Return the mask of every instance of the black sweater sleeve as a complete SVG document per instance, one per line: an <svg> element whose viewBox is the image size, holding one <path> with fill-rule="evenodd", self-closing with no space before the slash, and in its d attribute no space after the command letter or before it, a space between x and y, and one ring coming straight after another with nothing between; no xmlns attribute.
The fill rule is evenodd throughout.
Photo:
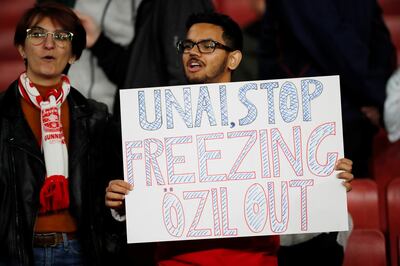
<svg viewBox="0 0 400 266"><path fill-rule="evenodd" d="M109 79L119 87L121 87L125 80L127 69L129 63L130 51L130 47L132 43L129 46L125 47L114 42L105 35L102 32L97 41L91 49L92 53L96 56L98 60L98 64L103 70Z"/></svg>

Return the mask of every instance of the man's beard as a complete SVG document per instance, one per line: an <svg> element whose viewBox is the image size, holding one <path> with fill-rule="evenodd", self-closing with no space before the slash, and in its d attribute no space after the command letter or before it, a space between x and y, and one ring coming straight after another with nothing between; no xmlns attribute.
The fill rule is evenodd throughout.
<svg viewBox="0 0 400 266"><path fill-rule="evenodd" d="M213 83L217 83L221 81L216 80L215 81L216 77L220 76L224 73L227 63L227 58L225 58L223 62L219 65L217 70L213 72L211 77L207 76L206 74L202 76L196 76L192 78L185 74L186 79L188 84L200 84Z"/></svg>

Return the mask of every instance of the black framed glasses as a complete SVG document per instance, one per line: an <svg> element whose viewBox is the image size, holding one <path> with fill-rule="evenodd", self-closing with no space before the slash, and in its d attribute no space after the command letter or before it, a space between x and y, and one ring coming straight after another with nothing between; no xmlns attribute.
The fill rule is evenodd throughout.
<svg viewBox="0 0 400 266"><path fill-rule="evenodd" d="M205 40L201 40L197 42L194 42L190 40L183 40L178 42L177 44L177 48L178 52L182 54L185 53L189 53L191 49L196 45L201 54L202 53L213 53L217 48L225 50L230 52L235 50L231 48L218 42L211 39L207 39Z"/></svg>
<svg viewBox="0 0 400 266"><path fill-rule="evenodd" d="M66 44L72 41L73 37L73 33L68 31L62 30L57 30L53 32L50 32L40 27L34 27L26 30L27 34L26 38L30 40L34 45L39 45L43 43L49 34L53 36L52 37L54 41L57 45L61 47L65 47Z"/></svg>

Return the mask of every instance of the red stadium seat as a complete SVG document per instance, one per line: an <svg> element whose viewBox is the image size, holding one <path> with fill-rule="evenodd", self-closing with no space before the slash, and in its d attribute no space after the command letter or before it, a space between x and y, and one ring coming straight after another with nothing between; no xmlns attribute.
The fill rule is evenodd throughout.
<svg viewBox="0 0 400 266"><path fill-rule="evenodd" d="M229 15L234 20L242 27L244 27L254 21L257 17L257 15L251 6L251 1L245 0L234 0L236 1L228 0L213 0L213 2L217 12L223 13Z"/></svg>
<svg viewBox="0 0 400 266"><path fill-rule="evenodd" d="M384 15L384 19L385 23L388 28L391 35L391 38L393 43L396 48L397 52L397 63L400 67L400 12L399 14L393 15ZM399 2L399 7L400 5L400 0Z"/></svg>
<svg viewBox="0 0 400 266"><path fill-rule="evenodd" d="M399 15L400 13L400 0L380 0L378 1L382 9L384 14Z"/></svg>
<svg viewBox="0 0 400 266"><path fill-rule="evenodd" d="M388 216L388 226L390 247L391 261L393 266L398 266L400 262L399 258L400 254L400 178L396 178L390 183L387 189L387 194Z"/></svg>
<svg viewBox="0 0 400 266"><path fill-rule="evenodd" d="M387 265L386 260L386 253L385 238L382 232L378 230L370 229L354 229L351 234L348 241L344 256L344 266L383 266Z"/></svg>
<svg viewBox="0 0 400 266"><path fill-rule="evenodd" d="M353 189L347 194L348 202L348 208L351 215L353 219L354 227L356 229L371 229L382 230L379 213L378 192L377 184L374 180L368 179L355 179L352 183Z"/></svg>
<svg viewBox="0 0 400 266"><path fill-rule="evenodd" d="M384 233L387 229L386 193L387 187L391 180L392 180L396 177L400 177L400 141L391 144L387 138L387 133L382 128L379 133L375 136L374 140L374 144L372 161L372 165L373 177L378 187L378 193L382 230Z"/></svg>
<svg viewBox="0 0 400 266"><path fill-rule="evenodd" d="M36 1L34 0L2 0L0 12L0 92L4 91L12 81L16 79L21 72L25 69L22 59L13 44L15 28L24 11L28 8L33 6Z"/></svg>
<svg viewBox="0 0 400 266"><path fill-rule="evenodd" d="M24 63L23 63L22 59L17 59L19 60L13 60L7 61L7 65L2 62L0 62L0 92L1 92L7 89L10 84L16 79L20 76L18 75L21 74L25 69Z"/></svg>

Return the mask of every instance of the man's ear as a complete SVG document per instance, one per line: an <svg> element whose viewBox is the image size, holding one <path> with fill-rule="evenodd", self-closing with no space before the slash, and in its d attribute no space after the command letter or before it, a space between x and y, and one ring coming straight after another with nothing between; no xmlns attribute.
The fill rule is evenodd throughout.
<svg viewBox="0 0 400 266"><path fill-rule="evenodd" d="M232 71L236 69L239 65L241 61L242 57L242 55L241 51L237 50L230 52L228 60L228 65L227 63L228 68Z"/></svg>

